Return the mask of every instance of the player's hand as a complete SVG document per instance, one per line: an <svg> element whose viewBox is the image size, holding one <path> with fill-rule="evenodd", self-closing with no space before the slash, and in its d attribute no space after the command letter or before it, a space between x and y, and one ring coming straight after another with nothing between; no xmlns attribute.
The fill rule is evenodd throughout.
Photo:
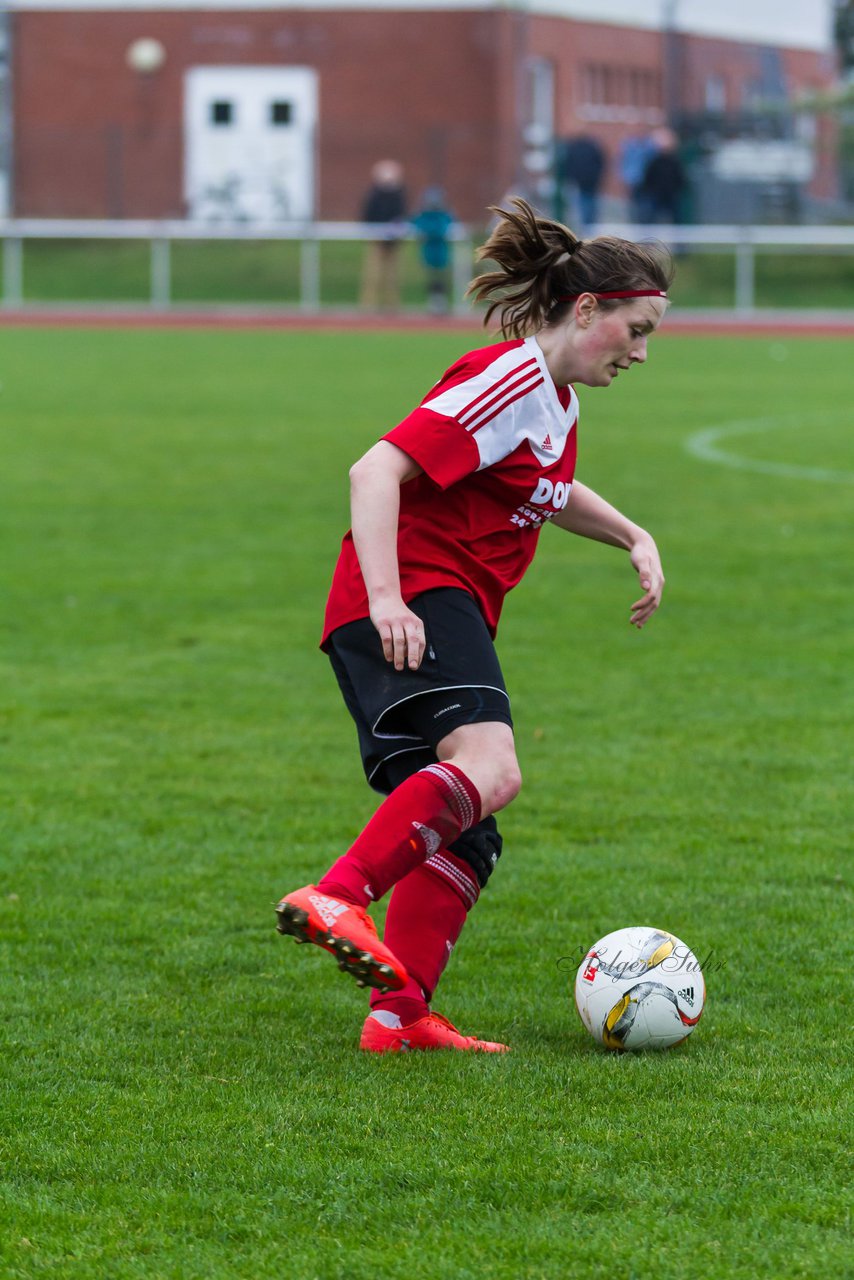
<svg viewBox="0 0 854 1280"><path fill-rule="evenodd" d="M385 659L394 665L395 669L401 671L406 667L412 670L418 669L423 658L426 644L424 625L421 619L406 606L401 598L394 601L372 602L370 618L381 639Z"/></svg>
<svg viewBox="0 0 854 1280"><path fill-rule="evenodd" d="M631 605L630 623L639 629L643 627L660 605L665 581L658 551L654 540L647 536L632 547L630 555L632 564L638 574L641 587L644 594Z"/></svg>

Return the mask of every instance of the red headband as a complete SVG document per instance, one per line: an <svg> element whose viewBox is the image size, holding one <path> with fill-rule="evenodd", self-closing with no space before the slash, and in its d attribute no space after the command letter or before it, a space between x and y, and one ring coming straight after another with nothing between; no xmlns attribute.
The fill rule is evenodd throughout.
<svg viewBox="0 0 854 1280"><path fill-rule="evenodd" d="M641 289L639 290L628 290L604 292L586 291L592 293L594 297L601 299L614 299L644 297L657 297L667 299L667 291L656 289ZM560 303L576 300L581 294L559 296L555 301Z"/></svg>

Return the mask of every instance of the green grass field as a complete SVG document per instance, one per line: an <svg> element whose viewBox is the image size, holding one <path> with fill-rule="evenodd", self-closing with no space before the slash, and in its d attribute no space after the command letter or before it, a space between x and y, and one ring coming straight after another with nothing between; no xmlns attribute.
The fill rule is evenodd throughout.
<svg viewBox="0 0 854 1280"><path fill-rule="evenodd" d="M627 624L637 589L623 554L546 529L531 574L509 600L498 642L514 704L525 789L502 819L506 853L452 960L435 1005L467 1031L511 1042L507 1058L441 1055L365 1060L356 1048L366 1000L323 954L275 935L273 901L320 872L349 843L375 805L360 776L352 730L316 643L329 575L346 522L347 465L422 395L473 334L2 330L2 400L2 752L0 1276L25 1280L207 1280L284 1275L303 1280L753 1280L854 1275L846 1136L850 1082L850 795L852 434L843 409L850 391L850 340L656 337L649 362L606 392L582 392L581 477L657 533L669 581L663 611L640 635ZM585 1035L569 997L580 951L610 929L638 922L672 929L706 961L707 1013L688 1043L664 1055L610 1056ZM696 431L746 423L721 441L730 465L703 460L685 447ZM786 476L750 469L771 460L792 468Z"/></svg>

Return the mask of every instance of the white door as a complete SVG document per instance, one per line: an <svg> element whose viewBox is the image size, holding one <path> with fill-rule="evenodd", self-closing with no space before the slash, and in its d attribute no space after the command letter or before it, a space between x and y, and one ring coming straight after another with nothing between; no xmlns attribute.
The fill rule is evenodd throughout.
<svg viewBox="0 0 854 1280"><path fill-rule="evenodd" d="M317 72L307 67L202 67L190 69L185 75L185 147L184 188L188 217L196 219L270 221L311 218L314 213L314 140L317 118Z"/></svg>

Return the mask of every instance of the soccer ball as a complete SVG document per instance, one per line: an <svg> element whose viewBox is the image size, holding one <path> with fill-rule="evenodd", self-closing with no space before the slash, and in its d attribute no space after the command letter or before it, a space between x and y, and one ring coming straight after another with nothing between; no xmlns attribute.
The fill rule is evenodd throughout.
<svg viewBox="0 0 854 1280"><path fill-rule="evenodd" d="M699 963L689 948L671 933L649 927L631 927L617 930L607 935L589 949L577 972L575 983L575 1003L582 1021L597 1041L612 1050L663 1049L679 1043L689 1035L700 1019L705 1001L705 984Z"/></svg>

